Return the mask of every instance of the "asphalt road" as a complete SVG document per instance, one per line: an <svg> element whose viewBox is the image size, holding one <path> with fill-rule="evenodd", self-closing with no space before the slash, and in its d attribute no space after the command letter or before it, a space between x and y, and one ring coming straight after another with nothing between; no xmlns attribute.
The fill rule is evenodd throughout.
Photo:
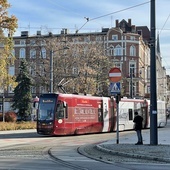
<svg viewBox="0 0 170 170"><path fill-rule="evenodd" d="M35 130L28 130L26 131L18 131L0 132L0 169L7 170L5 169L16 170L40 170L38 169L45 170L75 170L73 169L80 170L104 170L102 169L111 170L115 169L118 170L135 170L133 169L140 170L146 169L152 170L152 169L156 170L160 169L165 170L170 170L170 164L158 164L142 162L122 162L116 161L118 162L107 163L102 161L98 161L94 159L91 159L83 155L81 155L77 152L77 148L87 145L98 143L102 141L106 141L115 138L116 140L116 133L111 133L88 135L73 136L57 137L53 137L41 136L37 134ZM136 132L123 132L123 135L127 135ZM55 153L50 154L55 148ZM169 124L167 129L169 131ZM162 128L161 130L166 130ZM121 159L121 157L118 158Z"/></svg>

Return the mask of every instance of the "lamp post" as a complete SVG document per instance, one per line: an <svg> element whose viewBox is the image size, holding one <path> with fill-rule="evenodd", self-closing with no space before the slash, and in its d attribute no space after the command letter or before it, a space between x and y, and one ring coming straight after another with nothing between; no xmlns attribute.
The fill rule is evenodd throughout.
<svg viewBox="0 0 170 170"><path fill-rule="evenodd" d="M156 37L155 34L156 27L154 26L156 25L155 23L156 19L155 14L155 0L151 0L151 23L150 21L151 32L150 36L151 44L150 46L151 52L150 67L151 65L150 74L150 88L151 88L150 92L151 98L150 96L151 101L150 110L150 144L153 145L157 145L158 143L158 138L157 121L157 102L156 79L156 57L155 38Z"/></svg>
<svg viewBox="0 0 170 170"><path fill-rule="evenodd" d="M50 53L50 93L53 93L53 50L51 50Z"/></svg>
<svg viewBox="0 0 170 170"><path fill-rule="evenodd" d="M62 49L59 49L55 51L54 52L52 48L50 51L50 93L53 93L54 89L53 85L54 81L54 68L53 64L54 60L54 53L58 51L63 50L69 49L69 47L67 46Z"/></svg>

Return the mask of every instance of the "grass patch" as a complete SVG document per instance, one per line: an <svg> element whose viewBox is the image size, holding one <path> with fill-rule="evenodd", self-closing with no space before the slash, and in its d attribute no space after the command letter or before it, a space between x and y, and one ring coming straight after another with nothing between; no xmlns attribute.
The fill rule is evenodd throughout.
<svg viewBox="0 0 170 170"><path fill-rule="evenodd" d="M36 129L36 122L26 122L22 121L20 122L0 122L0 131L13 130L17 130L32 129Z"/></svg>

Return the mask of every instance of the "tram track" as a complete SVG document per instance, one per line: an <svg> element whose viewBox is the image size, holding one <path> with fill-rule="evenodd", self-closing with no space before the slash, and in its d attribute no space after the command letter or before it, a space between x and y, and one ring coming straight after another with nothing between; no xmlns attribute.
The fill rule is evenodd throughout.
<svg viewBox="0 0 170 170"><path fill-rule="evenodd" d="M85 168L81 166L77 165L74 164L67 161L65 161L61 159L60 159L53 155L51 150L53 149L51 148L45 148L42 153L44 157L49 159L56 163L68 168L75 170L78 170L76 169L81 170L90 170L87 168Z"/></svg>

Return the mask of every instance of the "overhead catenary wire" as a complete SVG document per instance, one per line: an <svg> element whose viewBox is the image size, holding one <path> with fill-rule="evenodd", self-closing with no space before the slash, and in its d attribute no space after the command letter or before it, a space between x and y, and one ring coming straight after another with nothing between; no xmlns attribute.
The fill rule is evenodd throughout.
<svg viewBox="0 0 170 170"><path fill-rule="evenodd" d="M88 23L87 22L92 21L102 18L108 16L119 13L120 12L122 12L130 9L135 8L139 6L140 6L150 3L150 1L146 1L148 2L141 3L127 8L125 8L121 10L120 10L110 13L96 17L91 19L86 17L83 17L89 19L87 20L86 23L83 24L76 32L77 34L79 30L80 30Z"/></svg>
<svg viewBox="0 0 170 170"><path fill-rule="evenodd" d="M110 13L103 15L90 19L90 21L94 20L108 16L122 12L127 10L141 6L147 4L151 2L149 1L142 3L126 8L125 8L121 10L120 10Z"/></svg>

